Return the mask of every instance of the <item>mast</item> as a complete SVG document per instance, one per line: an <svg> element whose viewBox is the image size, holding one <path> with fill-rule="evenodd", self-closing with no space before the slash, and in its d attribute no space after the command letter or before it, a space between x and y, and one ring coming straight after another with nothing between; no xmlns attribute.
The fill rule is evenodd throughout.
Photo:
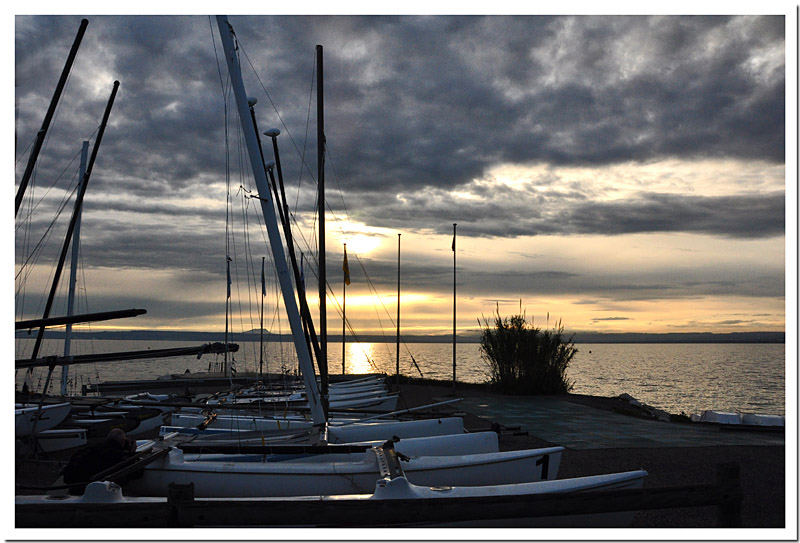
<svg viewBox="0 0 800 543"><path fill-rule="evenodd" d="M75 288L77 280L77 263L79 255L81 214L79 210L73 236L70 269L70 275L68 287L67 317L73 316L74 310ZM79 176L82 182L85 173L88 154L89 141L84 141L82 145L79 172ZM66 324L64 346L64 358L70 355L72 324ZM61 378L61 396L67 396L67 389L69 370L69 366L63 366Z"/></svg>
<svg viewBox="0 0 800 543"><path fill-rule="evenodd" d="M226 273L227 289L225 315L225 327L224 342L226 346L228 344L229 326L229 313L231 293L231 287L232 283L230 271L230 263L232 260L230 256L226 256ZM228 369L228 351L227 348L224 352L222 372L223 374L227 375Z"/></svg>
<svg viewBox="0 0 800 543"><path fill-rule="evenodd" d="M41 319L35 319L19 321L15 321L15 329L18 330L30 329L43 326L47 327L62 326L70 324L101 321L132 317L147 313L145 309L129 309L127 310L119 310L100 312L82 314L63 317L52 317Z"/></svg>
<svg viewBox="0 0 800 543"><path fill-rule="evenodd" d="M350 283L349 267L347 258L346 243L344 243L343 275L343 300L342 323L342 375L346 374L346 347L345 343L346 327L346 288Z"/></svg>
<svg viewBox="0 0 800 543"><path fill-rule="evenodd" d="M396 384L399 391L400 371L399 366L400 334L400 262L401 234L398 232L398 242L397 265L397 302L396 347Z"/></svg>
<svg viewBox="0 0 800 543"><path fill-rule="evenodd" d="M285 195L282 172L277 144L277 137L281 131L275 127L262 133L272 140L275 162L265 163L263 149L254 109L257 99L249 96L248 102L251 118L255 133L262 165L265 167L274 200L277 206L279 219L284 232L284 237L297 289L300 313L303 326L305 340L309 352L313 352L319 364L320 351L307 303L305 295L305 287L300 279L300 274L298 270L291 230L289 210ZM279 183L275 181L274 169L277 169ZM280 194L278 187L280 183Z"/></svg>
<svg viewBox="0 0 800 543"><path fill-rule="evenodd" d="M249 116L249 109L234 41L234 32L226 16L217 16L217 20L221 39L225 53L240 120L246 142L252 170L259 193L267 231L286 310L305 386L307 397L314 425L324 425L326 421L319 394L309 351L305 343L302 324L294 295L291 278L281 240L266 174L259 155L255 131L251 122L246 122Z"/></svg>
<svg viewBox="0 0 800 543"><path fill-rule="evenodd" d="M320 358L319 363L321 375L322 395L323 402L327 403L328 389L327 334L327 311L326 304L327 292L325 230L325 202L324 179L325 147L324 122L323 51L322 45L316 45L316 54L317 98L317 143L318 165L318 197L319 239L318 245L319 255L319 293L320 315Z"/></svg>
<svg viewBox="0 0 800 543"><path fill-rule="evenodd" d="M300 267L297 262L291 229L289 210L285 193L283 178L277 140L280 130L273 128L263 133L272 139L273 149L275 160L274 168L268 165L267 169L273 188L278 184L280 192L276 192L276 199L279 203L279 209L283 208L282 219L285 238L298 293L299 307L303 324L304 334L310 351L313 347L313 352L319 364L320 356L320 348L307 300L302 268L302 251ZM272 169L277 169L277 184Z"/></svg>
<svg viewBox="0 0 800 543"><path fill-rule="evenodd" d="M261 278L262 293L260 323L260 347L259 354L260 352L259 363L259 381L263 381L263 358L264 350L263 343L264 321L264 306L266 294L265 273L265 257L262 257Z"/></svg>
<svg viewBox="0 0 800 543"><path fill-rule="evenodd" d="M63 69L41 127L37 134L36 139L27 163L26 169L21 180L15 200L15 218L19 208L35 165L57 105L66 82L74 60L88 24L88 19L82 19L75 39L68 55L67 60Z"/></svg>
<svg viewBox="0 0 800 543"><path fill-rule="evenodd" d="M453 258L453 353L452 357L453 363L453 382L452 386L454 396L456 391L456 231L457 223L453 223L453 240L452 244Z"/></svg>

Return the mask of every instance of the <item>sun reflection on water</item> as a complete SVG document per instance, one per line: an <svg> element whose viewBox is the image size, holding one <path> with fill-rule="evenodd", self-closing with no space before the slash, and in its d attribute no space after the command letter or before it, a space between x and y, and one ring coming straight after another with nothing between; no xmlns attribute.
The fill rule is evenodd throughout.
<svg viewBox="0 0 800 543"><path fill-rule="evenodd" d="M346 368L348 374L359 374L374 373L375 369L370 362L371 359L374 363L374 355L375 343L347 343L347 356L345 364Z"/></svg>

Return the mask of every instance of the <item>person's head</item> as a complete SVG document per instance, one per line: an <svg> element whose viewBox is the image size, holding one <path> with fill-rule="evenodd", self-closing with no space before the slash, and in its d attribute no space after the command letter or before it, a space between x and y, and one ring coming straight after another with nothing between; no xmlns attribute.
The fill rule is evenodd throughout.
<svg viewBox="0 0 800 543"><path fill-rule="evenodd" d="M113 428L107 436L106 440L108 443L112 443L122 449L126 449L128 445L128 439L124 431L120 428Z"/></svg>

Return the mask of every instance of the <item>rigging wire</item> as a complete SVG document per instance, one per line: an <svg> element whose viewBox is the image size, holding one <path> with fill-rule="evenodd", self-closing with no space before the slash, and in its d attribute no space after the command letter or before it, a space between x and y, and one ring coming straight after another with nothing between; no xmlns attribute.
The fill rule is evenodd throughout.
<svg viewBox="0 0 800 543"><path fill-rule="evenodd" d="M300 159L301 164L295 200L294 213L290 213L290 220L298 227L292 230L298 234L293 235L296 240L298 235L302 243L297 243L298 247L305 248L314 263L318 266L319 262L318 256L318 249L316 245L316 225L318 221L317 212L318 206L315 204L311 229L311 243L304 235L296 216L304 171L308 172L311 182L315 182L315 177L306 160L306 151L310 121L311 101L315 74L312 78L306 124L306 136L303 142L302 150L295 140L257 71L242 44L237 41L237 49L242 57L246 60L273 109ZM365 275L369 289L379 300L391 323L395 324L376 287L368 274L360 257L354 253L356 259ZM349 211L344 200L343 193L330 153L325 153L329 158L346 217L350 220ZM330 293L336 305L340 307L335 293L329 282L326 286L326 291ZM386 337L382 321L376 307L376 312L382 335ZM417 366L406 342L402 341L415 366ZM338 222L338 218L330 205L326 203L327 208ZM358 337L348 321L346 323L353 337ZM312 266L310 272L318 279L316 267ZM316 56L313 64L316 65ZM317 70L313 70L314 75ZM366 358L372 362L368 356Z"/></svg>
<svg viewBox="0 0 800 543"><path fill-rule="evenodd" d="M392 326L396 328L396 323L377 290L365 267L363 262L358 253L352 253L363 272L369 287L374 293L384 310ZM330 164L333 175L347 220L351 222L351 219L348 208L343 196L344 192L341 187L333 159L333 154L329 149L326 141L326 155ZM401 341L415 368L422 376L422 373L415 360L406 341L401 337ZM333 208L328 204L326 204L329 211L337 222L341 224ZM384 338L386 337L381 319L377 312L376 306L376 315L378 318L381 332ZM387 351L389 351L388 341L384 341ZM331 291L335 299L335 294L331 287ZM346 237L342 228L342 236ZM409 365L410 369L413 366Z"/></svg>
<svg viewBox="0 0 800 543"><path fill-rule="evenodd" d="M232 260L234 267L232 279L235 278L238 310L238 314L240 322L240 330L243 330L244 324L242 319L241 292L239 281L239 263L236 239L234 232L233 198L230 192L231 188L228 183L228 203L231 212L227 214L226 231L229 231L228 238L228 246L232 248L233 252ZM236 151L237 149L236 157L238 161L239 182L240 186L243 182L244 172L243 174L244 162L242 147L242 135L241 130L236 130L237 142ZM230 303L231 311L230 319L231 323L231 332L233 332L233 300L232 298L227 301ZM226 255L230 257L230 251L226 251Z"/></svg>
<svg viewBox="0 0 800 543"><path fill-rule="evenodd" d="M249 206L245 195L248 191L241 184L238 191L241 196L242 230L244 241L245 263L247 274L247 288L250 325L250 330L255 330L255 324L253 320L253 302L252 295L256 288L256 284L253 253L249 232L249 223L247 210ZM251 341L250 343L253 354L253 359L255 362L258 358L255 343ZM250 281L252 277L252 286ZM242 313L240 309L240 318Z"/></svg>
<svg viewBox="0 0 800 543"><path fill-rule="evenodd" d="M71 170L81 152L79 149L72 157L69 162L54 179L50 186L46 188L45 192L37 201L33 196L33 189L30 193L31 203L29 209L25 215L16 221L21 224L15 226L15 231L22 227L26 222L31 220L32 215L45 200L50 193L64 176L66 172ZM96 135L99 127L89 136L89 139ZM35 183L31 183L30 188L35 189ZM36 174L31 178L35 181ZM61 197L65 199L68 198L68 195ZM80 178L76 181L80 182ZM33 203L35 199L35 204Z"/></svg>
<svg viewBox="0 0 800 543"><path fill-rule="evenodd" d="M234 263L234 272L239 311L240 330L244 331L244 310L242 306L243 297L239 281L239 262L234 223L235 218L232 212L233 203L231 193L231 160L230 133L228 127L228 99L225 100L226 108L226 256L231 258ZM245 272L247 279L249 318L251 322L251 329L256 328L253 319L253 305L250 279L253 278L252 289L257 287L255 276L252 245L249 234L249 223L247 209L250 207L245 205L245 199L243 195L242 206L242 228L244 232L244 242ZM242 150L242 136L241 131L237 130L239 154L237 153L240 176L240 188L244 189L244 172L248 170L245 165ZM279 305L275 303L272 319L272 330L277 323L279 338L281 333L281 320L279 316ZM221 83L223 80L221 70L215 43L215 52ZM262 236L268 248L265 231L261 228ZM277 285L277 275L271 285ZM281 343L281 358L283 358L283 347ZM271 254L270 255L270 262L274 264ZM222 83L221 87L225 90L225 83ZM241 47L237 41L237 50ZM276 295L275 299L279 301L280 297ZM270 331L268 338L273 335ZM231 96L228 91L227 96Z"/></svg>
<svg viewBox="0 0 800 543"><path fill-rule="evenodd" d="M262 214L255 210L256 221L264 244L269 268L272 272L268 277L265 273L265 282L269 278L270 299L275 300L272 310L271 321L265 328L267 346L274 341L273 337L275 336L273 330L277 328L279 329L277 340L279 352L279 358L283 361L283 345L280 334L280 303L281 299L278 282L277 274L272 253L269 249L269 243L266 232L266 226L261 222ZM266 357L267 375L269 375L269 357ZM249 199L257 198L259 197L250 195Z"/></svg>
<svg viewBox="0 0 800 543"><path fill-rule="evenodd" d="M37 163L29 182L27 212L21 219L20 225L23 226L22 255L26 254L30 246L30 237L32 229L32 219L33 213L47 196L52 188L58 183L80 153L78 151L67 166L62 170L45 192L44 196L34 205L34 196L39 168ZM25 292L24 286L29 275L28 272L20 283L22 293L20 297L20 289L16 290L15 301L22 304L19 310L24 312ZM51 127L57 127L62 104L61 100L57 102L51 122ZM40 152L40 156L45 156L53 130L48 130ZM16 163L18 163L35 142L35 136L31 143L19 156ZM32 253L20 268L20 273L15 274L15 280L17 280L23 268L31 261ZM72 75L70 71L64 85L64 91L68 90ZM67 189L62 201L69 200L71 192ZM49 236L49 229L54 224L55 218L43 236ZM42 301L40 298L37 311L41 308ZM19 227L15 225L15 239ZM41 244L37 244L36 251ZM92 135L97 132L96 128ZM19 316L24 316L23 312Z"/></svg>
<svg viewBox="0 0 800 543"><path fill-rule="evenodd" d="M26 292L25 286L34 266L41 257L41 252L46 244L58 219L77 190L80 180L76 171L67 186L57 207L56 214L43 233L34 247L30 248L31 236L33 228L32 221L33 213L65 174L71 168L80 152L78 151L67 166L62 170L38 202L34 206L33 190L30 191L26 213L20 219L19 223L15 228L15 238L19 233L19 229L22 228L22 246L19 254L21 258L27 255L24 261L19 263L19 269L15 275L15 281L19 280L15 295L18 311L22 311L25 306ZM37 314L44 300L40 299L37 308ZM18 316L21 318L25 316L21 312ZM35 184L30 184L31 190Z"/></svg>
<svg viewBox="0 0 800 543"><path fill-rule="evenodd" d="M245 49L242 44L237 42L238 48L246 60L258 82L270 103L286 133L299 155L304 158L305 154L300 152L300 150L296 142L277 107L274 103L261 78L251 61ZM303 159L301 163L301 169L305 168L308 172L312 180L315 181L315 177L310 168L307 162Z"/></svg>

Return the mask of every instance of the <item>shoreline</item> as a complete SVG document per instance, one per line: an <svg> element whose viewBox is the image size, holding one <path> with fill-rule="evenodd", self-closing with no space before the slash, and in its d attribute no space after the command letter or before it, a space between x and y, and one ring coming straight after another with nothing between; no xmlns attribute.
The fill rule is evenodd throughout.
<svg viewBox="0 0 800 543"><path fill-rule="evenodd" d="M576 345L589 344L785 344L785 331L763 331L720 333L704 332L672 333L607 333L574 331L563 333L567 337L572 336ZM208 342L225 341L225 332L215 332L139 330L115 331L103 330L91 332L72 331L73 339L149 341L188 341ZM452 344L453 340L452 334L447 335L403 334L403 341L407 343L425 343ZM356 341L347 339L345 343L384 343L393 344L396 340L394 336L390 338L384 335L360 334ZM228 335L228 341L233 342L242 341L259 342L260 332L255 330L248 332L233 332ZM457 335L456 343L480 344L480 334ZM292 342L292 336L285 334L273 334L265 330L271 341ZM50 339L63 339L65 331L53 330L47 334ZM15 331L15 339L33 338L27 331ZM341 335L328 335L328 341L332 343L341 343Z"/></svg>
<svg viewBox="0 0 800 543"><path fill-rule="evenodd" d="M690 421L688 415L683 413L670 413L642 402L639 406L618 396L603 396L569 392L562 394L556 394L551 396L603 410L611 411L639 418L652 419L657 418L657 413L667 414L672 422L676 423L697 424ZM457 396L476 394L512 398L516 397L523 398L527 396L505 394L492 390L490 383L472 383L456 381ZM404 384L414 386L432 386L452 389L452 381L435 379L400 376L401 391ZM386 381L394 386L394 377L389 376ZM639 399L630 397L638 403Z"/></svg>

